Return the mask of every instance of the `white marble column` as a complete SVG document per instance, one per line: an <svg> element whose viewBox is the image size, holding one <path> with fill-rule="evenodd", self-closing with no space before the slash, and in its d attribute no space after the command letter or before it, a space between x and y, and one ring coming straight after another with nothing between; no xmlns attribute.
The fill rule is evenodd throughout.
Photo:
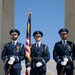
<svg viewBox="0 0 75 75"><path fill-rule="evenodd" d="M69 31L68 39L75 43L75 0L65 0L65 26ZM74 70L74 74L72 75L75 75L75 68ZM74 62L74 67L75 65L75 60Z"/></svg>
<svg viewBox="0 0 75 75"><path fill-rule="evenodd" d="M5 43L9 42L10 41L10 37L9 33L10 29L14 28L14 0L0 0L0 57L1 55L2 49ZM1 56L0 58L0 75L4 75L4 67L3 69L4 64L1 59Z"/></svg>
<svg viewBox="0 0 75 75"><path fill-rule="evenodd" d="M68 28L69 32L69 37L68 35L69 40L73 41L75 44L75 0L65 0L65 27Z"/></svg>

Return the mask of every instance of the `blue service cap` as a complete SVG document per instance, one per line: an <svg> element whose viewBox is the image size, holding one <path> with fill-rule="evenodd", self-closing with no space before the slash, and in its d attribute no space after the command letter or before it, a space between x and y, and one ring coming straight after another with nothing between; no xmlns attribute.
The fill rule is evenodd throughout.
<svg viewBox="0 0 75 75"><path fill-rule="evenodd" d="M69 33L68 29L64 28L63 28L61 29L60 29L58 33L60 34L67 33L68 34Z"/></svg>
<svg viewBox="0 0 75 75"><path fill-rule="evenodd" d="M10 31L10 35L13 34L18 34L19 37L20 33L17 29L11 29Z"/></svg>
<svg viewBox="0 0 75 75"><path fill-rule="evenodd" d="M33 34L33 36L39 36L43 37L43 33L40 31L35 31Z"/></svg>

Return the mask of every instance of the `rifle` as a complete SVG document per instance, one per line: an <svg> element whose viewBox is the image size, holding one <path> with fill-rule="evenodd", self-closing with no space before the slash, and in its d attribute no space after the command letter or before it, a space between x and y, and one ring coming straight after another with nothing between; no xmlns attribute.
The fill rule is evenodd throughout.
<svg viewBox="0 0 75 75"><path fill-rule="evenodd" d="M64 75L63 74L65 67L66 66L63 66L61 71L60 75Z"/></svg>
<svg viewBox="0 0 75 75"><path fill-rule="evenodd" d="M61 71L60 75L64 75L63 74L65 67L66 66L63 66ZM65 55L64 57L69 57Z"/></svg>
<svg viewBox="0 0 75 75"><path fill-rule="evenodd" d="M9 65L6 75L8 75L10 73L11 65Z"/></svg>

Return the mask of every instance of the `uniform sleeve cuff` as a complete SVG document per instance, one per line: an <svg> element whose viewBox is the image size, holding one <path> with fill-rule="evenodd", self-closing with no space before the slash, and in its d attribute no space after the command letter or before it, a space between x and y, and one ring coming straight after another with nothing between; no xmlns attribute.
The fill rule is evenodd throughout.
<svg viewBox="0 0 75 75"><path fill-rule="evenodd" d="M19 57L17 56L13 56L15 57L15 61L19 62L17 61L19 61Z"/></svg>
<svg viewBox="0 0 75 75"><path fill-rule="evenodd" d="M26 66L26 68L30 67L30 63L27 63Z"/></svg>
<svg viewBox="0 0 75 75"><path fill-rule="evenodd" d="M62 59L59 59L58 58L57 63L62 61L60 60Z"/></svg>
<svg viewBox="0 0 75 75"><path fill-rule="evenodd" d="M72 61L72 59L73 58L69 57L69 61Z"/></svg>
<svg viewBox="0 0 75 75"><path fill-rule="evenodd" d="M7 60L3 61L6 63L8 60L8 58L5 59Z"/></svg>
<svg viewBox="0 0 75 75"><path fill-rule="evenodd" d="M46 63L44 59L42 59L41 63L44 64Z"/></svg>

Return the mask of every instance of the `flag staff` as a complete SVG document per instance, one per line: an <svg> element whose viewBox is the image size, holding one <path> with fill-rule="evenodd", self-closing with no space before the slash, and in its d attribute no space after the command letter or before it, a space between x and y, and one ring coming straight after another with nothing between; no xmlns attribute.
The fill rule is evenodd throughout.
<svg viewBox="0 0 75 75"><path fill-rule="evenodd" d="M26 54L25 55L31 64L31 16L32 12L28 12L28 20L27 24L26 37L26 50L25 48ZM27 69L25 75L28 75L28 71Z"/></svg>

